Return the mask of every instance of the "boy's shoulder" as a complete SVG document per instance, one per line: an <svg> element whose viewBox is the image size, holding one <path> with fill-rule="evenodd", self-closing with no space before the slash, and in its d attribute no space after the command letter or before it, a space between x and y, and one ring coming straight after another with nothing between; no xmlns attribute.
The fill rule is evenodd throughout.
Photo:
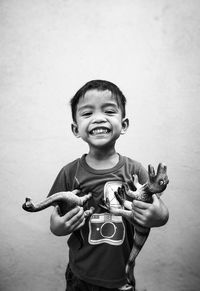
<svg viewBox="0 0 200 291"><path fill-rule="evenodd" d="M124 162L126 169L126 171L132 173L132 175L136 174L138 177L141 184L143 184L147 181L148 177L148 175L147 171L144 166L143 166L141 162L138 161L125 156L123 156Z"/></svg>
<svg viewBox="0 0 200 291"><path fill-rule="evenodd" d="M137 168L139 168L143 167L141 162L140 162L136 160L126 156L122 156L122 158L123 158L125 163L133 166Z"/></svg>
<svg viewBox="0 0 200 291"><path fill-rule="evenodd" d="M62 170L65 171L71 170L72 169L76 167L77 167L78 163L79 165L80 159L81 158L78 158L70 162L63 166Z"/></svg>

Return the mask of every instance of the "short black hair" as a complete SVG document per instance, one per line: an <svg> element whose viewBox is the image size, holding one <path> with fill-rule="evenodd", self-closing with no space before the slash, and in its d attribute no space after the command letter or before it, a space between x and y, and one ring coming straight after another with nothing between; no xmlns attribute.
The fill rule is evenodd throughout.
<svg viewBox="0 0 200 291"><path fill-rule="evenodd" d="M81 87L72 98L70 102L72 115L72 119L76 122L76 115L77 105L81 97L83 97L87 91L95 89L102 91L109 90L115 97L118 105L121 109L123 119L126 115L126 111L125 109L126 103L126 99L124 95L120 89L113 83L105 80L91 80Z"/></svg>

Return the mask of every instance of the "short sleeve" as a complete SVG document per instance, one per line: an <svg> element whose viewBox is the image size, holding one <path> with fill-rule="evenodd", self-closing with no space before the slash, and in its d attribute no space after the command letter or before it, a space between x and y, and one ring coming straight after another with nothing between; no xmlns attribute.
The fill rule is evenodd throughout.
<svg viewBox="0 0 200 291"><path fill-rule="evenodd" d="M50 191L49 192L48 197L58 192L67 191L68 191L67 183L66 172L64 168L63 167L57 176Z"/></svg>

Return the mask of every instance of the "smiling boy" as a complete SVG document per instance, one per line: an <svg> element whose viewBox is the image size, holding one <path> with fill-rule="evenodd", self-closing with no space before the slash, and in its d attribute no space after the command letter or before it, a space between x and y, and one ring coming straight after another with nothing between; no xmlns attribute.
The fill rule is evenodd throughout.
<svg viewBox="0 0 200 291"><path fill-rule="evenodd" d="M117 164L119 160L119 156L115 150L115 144L120 135L125 133L128 126L128 119L124 117L121 109L117 102L116 97L108 90L103 91L92 89L85 93L84 97L82 97L77 105L76 119L72 125L72 130L76 137L81 137L84 141L88 143L89 147L89 152L86 158L86 162L92 167L96 169L105 169L110 168Z"/></svg>
<svg viewBox="0 0 200 291"><path fill-rule="evenodd" d="M58 207L55 207L51 217L50 228L55 235L60 236L71 234L68 241L69 251L69 264L66 273L67 286L65 291L85 291L132 290L126 285L125 266L133 244L134 226L124 219L105 212L99 205L102 200L109 199L111 206L121 207L113 194L119 186L125 185L134 191L133 174L137 174L140 184L144 184L147 180L147 172L140 163L116 152L115 146L117 139L127 131L129 123L125 110L126 98L118 87L111 82L100 80L94 80L85 84L74 96L71 101L72 116L73 120L72 129L75 136L84 140L89 146L88 153L63 167L57 177L49 195L62 191L72 191L80 188L78 195L92 193L92 197L88 204L95 209L93 215L86 219L84 215L84 210L81 206L75 208L63 216L60 215ZM168 210L161 199L154 195L153 205L135 200L133 207L135 222L147 227L157 227L165 224L168 219ZM75 234L75 230L80 230L83 238L83 247L80 246L80 242Z"/></svg>

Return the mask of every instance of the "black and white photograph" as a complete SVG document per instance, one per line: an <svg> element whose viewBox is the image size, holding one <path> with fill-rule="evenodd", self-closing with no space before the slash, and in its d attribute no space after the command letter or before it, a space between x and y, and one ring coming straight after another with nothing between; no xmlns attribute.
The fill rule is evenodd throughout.
<svg viewBox="0 0 200 291"><path fill-rule="evenodd" d="M200 291L200 279L200 113L200 1L195 0L22 0L0 0L0 183L1 187L0 220L0 291Z"/></svg>

